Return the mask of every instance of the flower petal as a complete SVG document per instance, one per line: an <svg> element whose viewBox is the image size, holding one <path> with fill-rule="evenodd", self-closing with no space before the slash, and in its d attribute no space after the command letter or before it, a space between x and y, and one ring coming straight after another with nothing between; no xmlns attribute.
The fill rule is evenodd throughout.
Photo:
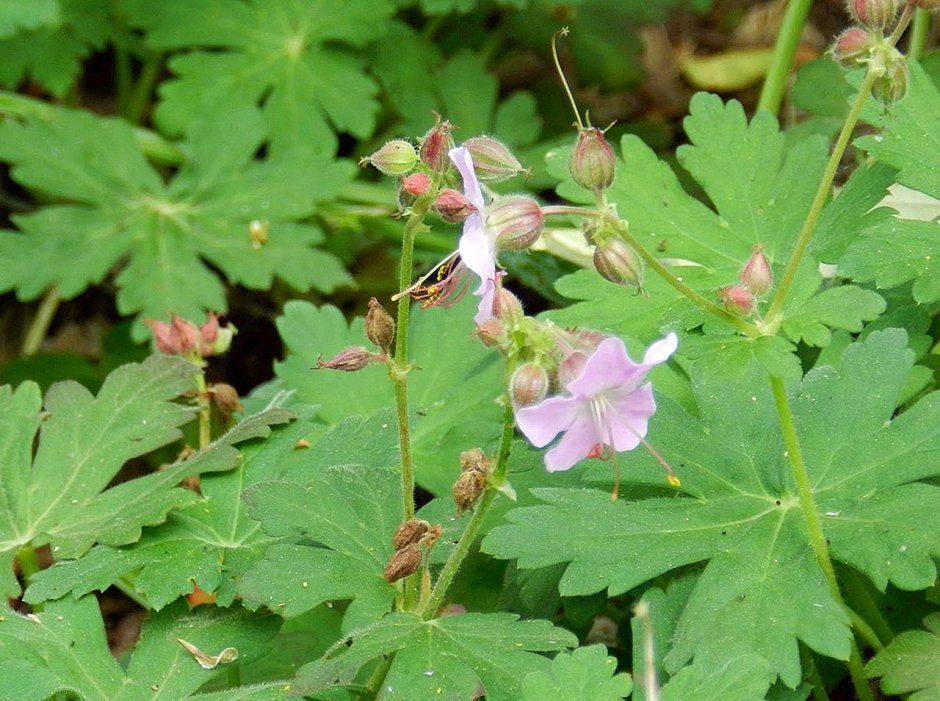
<svg viewBox="0 0 940 701"><path fill-rule="evenodd" d="M496 263L495 258L495 243L489 235L482 223L482 216L472 215L464 223L463 233L459 242L458 249L462 260L465 266L480 278L481 283L475 294L482 294L487 280L495 280Z"/></svg>
<svg viewBox="0 0 940 701"><path fill-rule="evenodd" d="M550 472L566 470L588 456L595 446L606 441L597 434L597 429L589 413L583 411L573 421L557 445L546 453L545 458L546 469Z"/></svg>
<svg viewBox="0 0 940 701"><path fill-rule="evenodd" d="M655 413L656 406L651 383L647 383L638 389L613 398L611 403L613 411L608 414L609 425L604 429L609 432L604 441L609 444L613 440L613 448L619 452L629 451L637 447L648 431L649 418Z"/></svg>
<svg viewBox="0 0 940 701"><path fill-rule="evenodd" d="M627 375L639 366L630 359L622 340L615 337L610 337L602 341L587 359L581 372L577 378L568 383L567 390L576 396L591 397L609 389L622 385Z"/></svg>
<svg viewBox="0 0 940 701"><path fill-rule="evenodd" d="M644 355L643 365L652 366L660 364L664 362L677 350L678 342L677 336L674 332L670 332L667 336L651 344Z"/></svg>
<svg viewBox="0 0 940 701"><path fill-rule="evenodd" d="M565 431L573 424L585 407L585 403L570 397L555 396L546 399L536 405L517 409L515 415L517 426L530 442L537 447L543 447L553 440L560 432Z"/></svg>
<svg viewBox="0 0 940 701"><path fill-rule="evenodd" d="M485 207L481 186L474 170L472 157L469 151L464 147L458 147L450 150L448 155L460 173L463 181L463 195L476 207L478 212L482 212Z"/></svg>

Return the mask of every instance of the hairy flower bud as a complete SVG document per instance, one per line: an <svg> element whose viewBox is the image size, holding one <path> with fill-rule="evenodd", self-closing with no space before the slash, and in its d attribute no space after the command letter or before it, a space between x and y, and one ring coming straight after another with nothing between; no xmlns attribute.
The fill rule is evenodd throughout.
<svg viewBox="0 0 940 701"><path fill-rule="evenodd" d="M512 325L519 321L524 315L522 304L515 295L500 284L494 297L494 303L493 314L501 322L507 325Z"/></svg>
<svg viewBox="0 0 940 701"><path fill-rule="evenodd" d="M422 557L419 543L413 543L395 551L385 568L383 576L386 582L391 583L395 582L416 572L421 562Z"/></svg>
<svg viewBox="0 0 940 701"><path fill-rule="evenodd" d="M930 10L940 9L940 0L908 0L908 2L919 8L923 9Z"/></svg>
<svg viewBox="0 0 940 701"><path fill-rule="evenodd" d="M536 404L542 401L548 393L549 385L549 378L545 369L536 363L528 362L517 367L510 380L510 395L513 405L517 408Z"/></svg>
<svg viewBox="0 0 940 701"><path fill-rule="evenodd" d="M394 320L374 296L369 301L365 324L365 331L368 338L386 355L390 354L391 345L395 335L396 325Z"/></svg>
<svg viewBox="0 0 940 701"><path fill-rule="evenodd" d="M359 346L351 346L341 351L325 363L322 359L322 355L318 357L317 365L314 369L319 369L323 368L351 372L357 371L363 369L368 364L369 360L373 357L366 348Z"/></svg>
<svg viewBox="0 0 940 701"><path fill-rule="evenodd" d="M419 197L425 194L430 190L431 184L430 178L426 173L416 172L408 175L402 178L399 193L399 198L402 206L405 207L409 206Z"/></svg>
<svg viewBox="0 0 940 701"><path fill-rule="evenodd" d="M525 172L520 163L504 144L497 140L489 137L481 136L468 139L461 144L470 152L473 162L475 172L480 180L498 182Z"/></svg>
<svg viewBox="0 0 940 701"><path fill-rule="evenodd" d="M477 326L473 333L477 336L486 347L500 347L508 341L506 326L499 318L494 317L487 320Z"/></svg>
<svg viewBox="0 0 940 701"><path fill-rule="evenodd" d="M477 210L474 204L469 201L463 194L458 191L449 188L441 191L431 207L431 209L446 221L453 223L458 223L463 221Z"/></svg>
<svg viewBox="0 0 940 701"><path fill-rule="evenodd" d="M868 59L873 45L871 33L859 27L850 27L841 33L837 38L830 51L833 58L842 68L851 69L856 67Z"/></svg>
<svg viewBox="0 0 940 701"><path fill-rule="evenodd" d="M415 544L419 542L429 530L430 524L426 521L419 519L413 518L401 524L393 535L392 542L393 550L397 551L409 545Z"/></svg>
<svg viewBox="0 0 940 701"><path fill-rule="evenodd" d="M592 127L580 129L569 163L569 170L575 182L586 189L598 192L605 190L612 184L614 178L616 158L612 149L606 140L602 130Z"/></svg>
<svg viewBox="0 0 940 701"><path fill-rule="evenodd" d="M396 139L388 142L371 155L363 158L359 161L359 165L370 164L384 174L392 176L402 176L410 172L416 166L418 157L414 148L409 142L402 139Z"/></svg>
<svg viewBox="0 0 940 701"><path fill-rule="evenodd" d="M183 352L195 350L200 344L201 329L191 322L173 314L171 317L171 325L172 329L178 336L180 346Z"/></svg>
<svg viewBox="0 0 940 701"><path fill-rule="evenodd" d="M741 285L736 285L722 288L718 292L718 297L726 310L735 315L745 315L753 312L756 305L754 295L745 287Z"/></svg>
<svg viewBox="0 0 940 701"><path fill-rule="evenodd" d="M588 359L589 354L582 351L575 351L567 355L559 364L557 371L557 381L560 386L566 386L580 375L584 368Z"/></svg>
<svg viewBox="0 0 940 701"><path fill-rule="evenodd" d="M614 283L628 287L642 288L643 275L643 263L633 249L619 238L612 238L597 245L594 252L593 260L596 269L601 276Z"/></svg>
<svg viewBox="0 0 940 701"><path fill-rule="evenodd" d="M520 195L512 195L497 198L486 209L486 226L495 233L497 250L522 250L530 247L540 237L544 224L544 217L540 205L531 197Z"/></svg>
<svg viewBox="0 0 940 701"><path fill-rule="evenodd" d="M457 509L457 515L460 516L463 512L472 507L482 494L484 490L485 482L485 473L477 470L468 470L460 473L452 488L452 496Z"/></svg>
<svg viewBox="0 0 940 701"><path fill-rule="evenodd" d="M754 247L751 257L740 272L740 281L754 296L761 296L771 288L773 281L773 272L760 244Z"/></svg>
<svg viewBox="0 0 940 701"><path fill-rule="evenodd" d="M420 139L420 146L419 153L421 161L435 173L441 173L451 165L448 155L449 151L454 147L454 142L450 133L454 126L448 121L441 121L440 115L437 115L437 124Z"/></svg>
<svg viewBox="0 0 940 701"><path fill-rule="evenodd" d="M847 0L847 12L854 20L871 29L882 31L894 21L897 11L897 0Z"/></svg>

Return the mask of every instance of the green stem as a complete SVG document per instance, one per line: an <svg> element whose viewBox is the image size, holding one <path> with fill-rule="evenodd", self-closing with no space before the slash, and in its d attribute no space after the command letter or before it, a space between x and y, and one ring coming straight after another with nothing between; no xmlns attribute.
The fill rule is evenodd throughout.
<svg viewBox="0 0 940 701"><path fill-rule="evenodd" d="M200 369L196 376L198 412L198 440L199 449L204 449L211 441L211 403L209 398L207 385L204 371Z"/></svg>
<svg viewBox="0 0 940 701"><path fill-rule="evenodd" d="M707 299L685 284L674 275L654 256L631 235L625 222L608 211L606 215L607 221L617 229L619 235L640 257L644 262L666 282L702 309L729 324L750 338L756 338L763 334L758 327L746 321L731 314L716 304Z"/></svg>
<svg viewBox="0 0 940 701"><path fill-rule="evenodd" d="M131 61L130 54L126 47L119 42L115 43L115 66L117 98L117 112L126 117L132 81Z"/></svg>
<svg viewBox="0 0 940 701"><path fill-rule="evenodd" d="M508 470L508 463L514 430L514 418L512 406L507 397L503 420L503 431L496 459L496 464L490 477L486 488L458 542L440 573L428 599L418 612L425 621L433 616L441 605L448 589L472 546L498 492L496 486L505 481Z"/></svg>
<svg viewBox="0 0 940 701"><path fill-rule="evenodd" d="M41 569L35 549L31 543L23 544L17 551L16 556L21 572L26 583L28 584L36 573Z"/></svg>
<svg viewBox="0 0 940 701"><path fill-rule="evenodd" d="M765 319L767 327L773 329L776 325L786 299L810 242L820 215L829 195L834 177L858 120L861 111L878 76L875 72L869 70L847 116L827 164L806 218L800 231L795 245L769 307Z"/></svg>
<svg viewBox="0 0 940 701"><path fill-rule="evenodd" d="M389 373L394 385L401 465L402 504L403 522L414 518L414 470L411 446L407 375L409 371L409 352L408 347L410 308L410 297L404 294L398 301L394 360L389 364ZM403 232L399 277L399 290L406 290L410 285L411 281L414 245L417 233L423 228L423 220L431 204L431 196L417 198ZM404 579L403 605L405 610L412 610L416 605L417 599L416 576Z"/></svg>
<svg viewBox="0 0 940 701"><path fill-rule="evenodd" d="M811 684L814 701L829 701L829 697L822 679L815 664L815 662L809 650L801 645L800 649L801 663L804 673L804 678L808 680Z"/></svg>
<svg viewBox="0 0 940 701"><path fill-rule="evenodd" d="M840 579L846 598L851 604L852 609L858 611L859 620L863 623L858 628L859 634L871 648L877 652L881 651L894 637L893 631L884 617L880 608L872 598L869 587L866 582L856 570L849 568L840 571Z"/></svg>
<svg viewBox="0 0 940 701"><path fill-rule="evenodd" d="M132 93L128 96L128 103L125 115L126 119L133 124L137 124L141 122L144 113L149 103L154 87L160 75L163 65L163 56L159 53L149 53L144 61Z"/></svg>
<svg viewBox="0 0 940 701"><path fill-rule="evenodd" d="M818 563L828 584L833 599L842 607L851 618L858 619L856 615L848 609L842 596L829 552L818 510L815 503L812 486L797 434L795 422L786 392L783 380L778 377L772 377L770 381L785 445L811 544ZM858 697L861 701L873 701L864 672L858 649L853 637L851 644L849 669Z"/></svg>
<svg viewBox="0 0 940 701"><path fill-rule="evenodd" d="M791 67L810 8L813 0L790 0L787 4L787 8L777 37L770 67L763 84L757 107L758 110L766 110L776 114L779 110L786 88Z"/></svg>
<svg viewBox="0 0 940 701"><path fill-rule="evenodd" d="M908 41L908 55L911 59L918 60L923 56L927 41L930 25L930 15L927 9L918 8L913 15L911 30Z"/></svg>
<svg viewBox="0 0 940 701"><path fill-rule="evenodd" d="M52 287L46 292L38 309L29 326L21 348L22 356L32 356L40 350L56 311L61 302L61 297L56 287Z"/></svg>
<svg viewBox="0 0 940 701"><path fill-rule="evenodd" d="M142 608L147 611L151 610L151 606L145 597L137 591L131 580L126 576L119 578L113 582L113 586L123 593L127 597L136 603Z"/></svg>

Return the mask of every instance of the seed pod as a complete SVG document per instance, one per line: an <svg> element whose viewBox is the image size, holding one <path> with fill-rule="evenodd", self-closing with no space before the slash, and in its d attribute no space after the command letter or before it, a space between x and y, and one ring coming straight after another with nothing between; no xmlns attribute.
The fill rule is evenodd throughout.
<svg viewBox="0 0 940 701"><path fill-rule="evenodd" d="M365 324L365 331L367 336L385 355L389 355L396 328L395 321L382 306L374 296L369 301Z"/></svg>
<svg viewBox="0 0 940 701"><path fill-rule="evenodd" d="M237 391L232 385L225 383L213 383L209 389L209 394L213 403L215 404L224 418L229 418L233 413L244 410Z"/></svg>
<svg viewBox="0 0 940 701"><path fill-rule="evenodd" d="M413 518L401 524L394 534L392 540L393 548L396 552L409 545L419 542L428 531L430 527L428 522L420 519Z"/></svg>
<svg viewBox="0 0 940 701"><path fill-rule="evenodd" d="M485 473L475 469L472 469L461 472L453 486L452 493L453 499L457 508L457 515L459 516L466 510L472 507L484 491L485 479Z"/></svg>
<svg viewBox="0 0 940 701"><path fill-rule="evenodd" d="M480 180L498 182L525 172L520 163L504 143L492 138L483 136L478 136L466 140L461 144L470 152L476 174Z"/></svg>
<svg viewBox="0 0 940 701"><path fill-rule="evenodd" d="M392 583L410 575L417 571L421 561L421 547L418 543L414 543L397 550L391 557L384 571L384 578L386 582Z"/></svg>
<svg viewBox="0 0 940 701"><path fill-rule="evenodd" d="M403 176L410 172L416 166L418 157L414 148L409 142L402 139L396 139L388 142L371 155L360 160L359 165L370 164L384 174L392 176Z"/></svg>
<svg viewBox="0 0 940 701"><path fill-rule="evenodd" d="M602 130L592 127L580 129L577 139L569 164L569 170L576 183L589 190L600 192L610 187L614 179L616 159L612 149L606 140Z"/></svg>
<svg viewBox="0 0 940 701"><path fill-rule="evenodd" d="M366 348L359 346L351 346L341 351L325 363L322 359L322 355L318 357L317 365L314 369L329 369L338 370L346 372L353 372L363 369L368 363L372 356Z"/></svg>
<svg viewBox="0 0 940 701"><path fill-rule="evenodd" d="M490 462L480 447L461 452L459 460L461 472L472 471L487 472L490 466Z"/></svg>

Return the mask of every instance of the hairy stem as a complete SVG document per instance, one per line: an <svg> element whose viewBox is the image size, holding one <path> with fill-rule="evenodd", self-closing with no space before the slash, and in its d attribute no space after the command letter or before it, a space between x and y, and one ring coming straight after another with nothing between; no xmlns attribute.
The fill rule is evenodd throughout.
<svg viewBox="0 0 940 701"><path fill-rule="evenodd" d="M878 75L874 71L869 71L853 103L828 161L809 211L797 238L795 245L765 317L765 322L770 328L774 328L810 242L820 215L829 195L834 177L858 120L859 115Z"/></svg>
<svg viewBox="0 0 940 701"><path fill-rule="evenodd" d="M775 114L779 111L786 88L791 67L810 8L813 0L790 0L787 4L787 8L777 37L770 67L763 83L757 106L758 110L766 110Z"/></svg>
<svg viewBox="0 0 940 701"><path fill-rule="evenodd" d="M152 93L163 67L163 57L161 53L148 53L144 60L134 88L127 98L127 104L124 113L125 118L134 125L140 123L150 100Z"/></svg>
<svg viewBox="0 0 940 701"><path fill-rule="evenodd" d="M911 30L908 41L908 49L907 54L911 59L918 60L923 56L926 45L930 26L930 15L927 9L918 8L913 15Z"/></svg>
<svg viewBox="0 0 940 701"><path fill-rule="evenodd" d="M52 287L46 292L38 309L29 326L21 348L21 354L26 357L37 353L40 349L59 305L61 300L57 287Z"/></svg>
<svg viewBox="0 0 940 701"><path fill-rule="evenodd" d="M812 547L818 563L828 584L833 599L842 607L854 622L857 617L846 605L840 590L817 508L814 499L812 486L797 434L794 419L782 378L772 377L770 381L787 453ZM873 701L864 673L860 655L853 637L848 668L860 701Z"/></svg>
<svg viewBox="0 0 940 701"><path fill-rule="evenodd" d="M514 418L512 406L507 397L503 420L503 430L494 468L486 488L458 542L440 573L428 599L418 612L425 620L432 618L442 603L447 591L474 542L498 492L496 486L505 481L512 439L514 434Z"/></svg>
<svg viewBox="0 0 940 701"><path fill-rule="evenodd" d="M637 254L644 262L666 282L686 297L700 308L734 327L746 336L753 338L762 335L760 329L753 324L731 314L718 305L704 297L688 286L677 277L631 235L624 221L608 211L605 215L608 222L615 227L619 235Z"/></svg>

